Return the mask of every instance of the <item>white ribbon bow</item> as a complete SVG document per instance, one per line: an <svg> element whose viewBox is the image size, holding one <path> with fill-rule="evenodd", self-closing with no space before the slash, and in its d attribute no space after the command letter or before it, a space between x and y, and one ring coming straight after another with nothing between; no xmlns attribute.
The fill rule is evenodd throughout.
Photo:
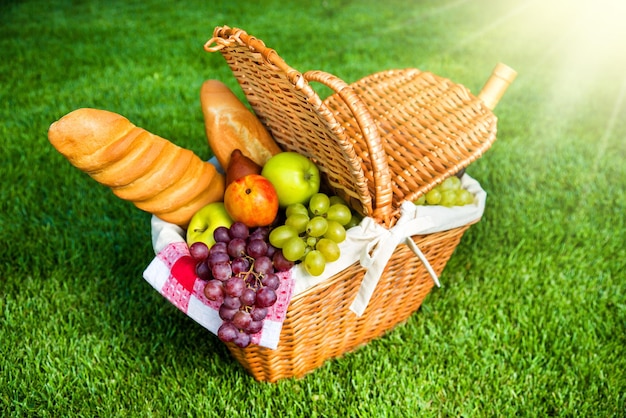
<svg viewBox="0 0 626 418"><path fill-rule="evenodd" d="M366 238L369 241L362 250L360 256L360 264L366 271L356 298L350 308L356 315L361 316L365 310L380 278L385 268L398 245L405 242L420 259L424 264L436 284L440 285L436 274L423 254L411 237L432 227L433 223L430 217L417 217L416 205L410 202L405 202L401 208L401 216L393 228L387 229L379 225L370 218L366 218L362 224Z"/></svg>

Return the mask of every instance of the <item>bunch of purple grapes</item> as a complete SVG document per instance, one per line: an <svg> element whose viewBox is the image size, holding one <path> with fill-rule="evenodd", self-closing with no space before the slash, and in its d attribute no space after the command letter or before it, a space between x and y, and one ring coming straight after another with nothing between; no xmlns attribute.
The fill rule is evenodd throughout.
<svg viewBox="0 0 626 418"><path fill-rule="evenodd" d="M294 263L283 257L282 251L272 246L268 241L270 227L260 227L251 229L241 222L235 222L229 227L218 227L214 232L215 244L210 247L199 241L190 246L190 254L196 261L196 275L207 282L204 289L205 296L210 300L220 302L219 315L223 322L217 333L218 338L225 342L232 342L243 348L250 344L252 335L260 332L269 309L276 301L280 279L276 273L290 269Z"/></svg>

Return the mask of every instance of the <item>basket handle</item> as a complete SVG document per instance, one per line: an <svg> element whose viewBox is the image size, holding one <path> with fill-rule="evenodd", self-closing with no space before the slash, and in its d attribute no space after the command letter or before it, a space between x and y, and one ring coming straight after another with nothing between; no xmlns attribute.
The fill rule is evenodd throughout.
<svg viewBox="0 0 626 418"><path fill-rule="evenodd" d="M483 101L490 110L494 110L506 90L515 79L517 75L517 71L502 63L498 63L493 70L491 75L480 92L477 97Z"/></svg>
<svg viewBox="0 0 626 418"><path fill-rule="evenodd" d="M390 225L392 214L392 202L393 196L387 156L377 127L367 108L361 99L346 82L334 75L323 71L314 70L303 73L306 82L318 82L333 90L344 102L354 117L363 135L369 155L373 177L375 194L374 198L373 217L382 221L386 225Z"/></svg>

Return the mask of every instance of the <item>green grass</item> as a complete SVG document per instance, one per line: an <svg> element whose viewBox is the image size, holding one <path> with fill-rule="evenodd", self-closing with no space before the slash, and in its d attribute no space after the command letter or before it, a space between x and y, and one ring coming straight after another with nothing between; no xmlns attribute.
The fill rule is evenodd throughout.
<svg viewBox="0 0 626 418"><path fill-rule="evenodd" d="M608 12L599 26L600 6L584 10L582 2L470 1L330 1L305 3L277 1L192 1L172 3L157 1L52 1L5 1L0 7L0 276L0 416L346 416L357 417L434 416L552 416L617 417L626 415L626 168L626 71L624 46L616 43L619 11ZM468 169L489 194L483 220L467 232L441 277L443 287L432 292L416 315L389 334L299 380L288 380L273 384L258 383L247 375L219 341L168 303L140 277L153 256L149 234L149 217L68 164L47 142L48 125L74 108L92 106L119 112L137 124L209 158L197 92L203 80L216 77L236 89L236 84L221 56L202 51L216 25L240 26L273 46L295 69L324 69L350 82L378 70L411 66L434 72L479 91L495 63L502 60L520 73L496 110L499 120L498 140L487 154ZM597 4L617 8L617 0Z"/></svg>

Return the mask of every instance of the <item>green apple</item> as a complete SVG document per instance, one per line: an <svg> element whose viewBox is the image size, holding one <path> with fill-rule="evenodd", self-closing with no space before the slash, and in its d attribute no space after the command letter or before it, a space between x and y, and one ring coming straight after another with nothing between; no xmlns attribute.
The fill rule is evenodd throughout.
<svg viewBox="0 0 626 418"><path fill-rule="evenodd" d="M320 175L318 167L308 158L301 154L294 152L282 152L275 155L268 160L263 167L261 174L271 182L277 192L280 206L284 208L292 204L299 203L306 204L313 195L319 192L320 184Z"/></svg>
<svg viewBox="0 0 626 418"><path fill-rule="evenodd" d="M202 241L210 248L215 243L214 234L215 229L221 226L230 227L234 222L226 210L223 202L213 202L203 207L193 215L188 225L186 237L187 244L190 246L195 242Z"/></svg>

